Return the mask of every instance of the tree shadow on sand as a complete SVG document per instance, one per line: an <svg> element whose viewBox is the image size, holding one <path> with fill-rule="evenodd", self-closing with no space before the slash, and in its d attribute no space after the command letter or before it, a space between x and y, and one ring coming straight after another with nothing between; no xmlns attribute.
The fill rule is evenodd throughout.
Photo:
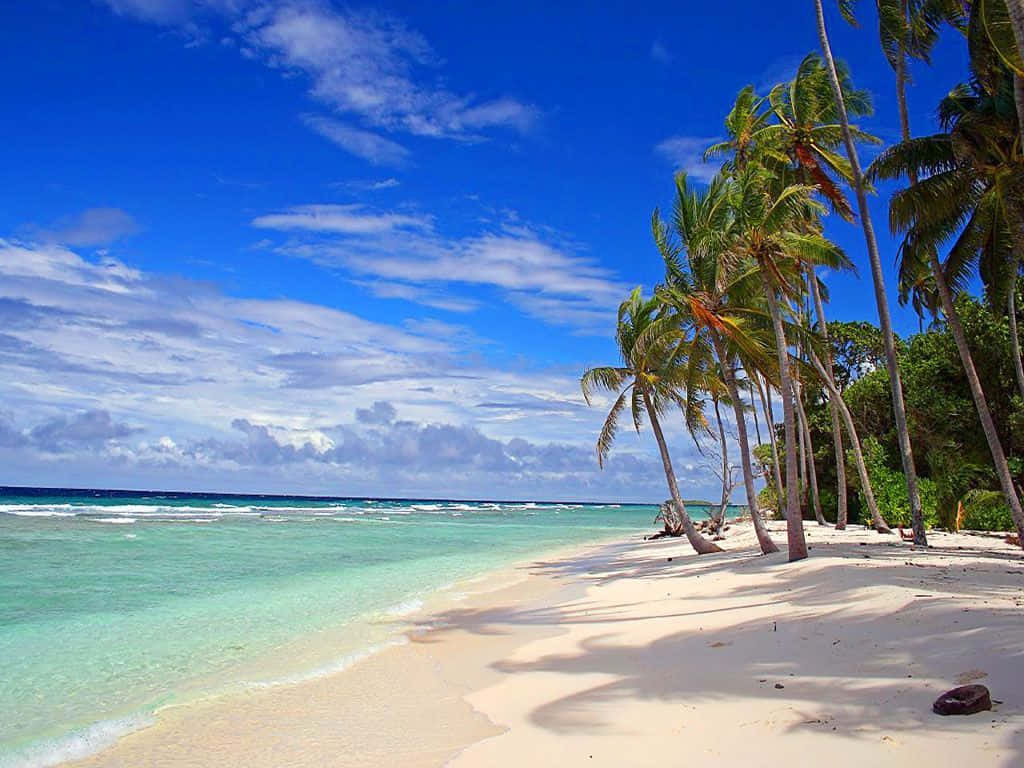
<svg viewBox="0 0 1024 768"><path fill-rule="evenodd" d="M581 684L574 693L542 703L529 716L534 724L557 733L604 731L619 726L614 713L626 700L655 700L682 706L715 701L785 701L785 732L813 730L848 739L881 739L889 736L968 733L984 727L1013 753L1006 767L1024 764L1024 564L1019 555L985 549L932 548L943 560L916 558L903 547L844 543L822 546L831 558L787 564L783 554L761 558L749 550L667 561L663 550L630 558L613 556L584 563L549 562L531 565L531 570L557 577L584 577L597 587L625 578L653 579L668 592L644 603L611 603L586 596L555 605L450 610L438 617L444 629L435 630L434 640L454 631L499 635L524 625L564 629L602 623L610 631L584 637L570 653L549 655L527 662L503 660L492 666L504 675L538 672L603 678L598 684ZM981 675L999 703L995 711L967 718L942 718L930 712L931 703L942 690ZM646 643L629 642L614 628L627 622L674 622L687 626ZM726 595L713 591L715 576L740 569L752 576ZM896 586L890 600L878 585Z"/></svg>

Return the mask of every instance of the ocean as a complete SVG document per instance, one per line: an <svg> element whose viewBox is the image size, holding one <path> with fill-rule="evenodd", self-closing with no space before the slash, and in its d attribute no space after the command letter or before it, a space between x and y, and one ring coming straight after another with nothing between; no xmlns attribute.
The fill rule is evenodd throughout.
<svg viewBox="0 0 1024 768"><path fill-rule="evenodd" d="M0 766L43 766L82 756L147 723L160 708L251 686L272 685L332 673L383 646L402 641L403 617L418 610L424 601L488 571L559 548L653 530L654 506L570 503L385 500L28 489L0 489Z"/></svg>

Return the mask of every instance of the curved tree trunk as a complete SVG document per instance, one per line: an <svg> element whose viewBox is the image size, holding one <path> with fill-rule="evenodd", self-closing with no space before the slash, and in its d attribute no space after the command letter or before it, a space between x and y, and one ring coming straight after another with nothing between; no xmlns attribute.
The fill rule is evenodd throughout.
<svg viewBox="0 0 1024 768"><path fill-rule="evenodd" d="M715 338L714 342L726 385L733 405L737 428L737 435L741 456L741 465L748 505L758 542L763 555L779 551L767 530L760 513L754 481L747 427L734 371L727 363L726 351L720 339Z"/></svg>
<svg viewBox="0 0 1024 768"><path fill-rule="evenodd" d="M1016 266L1013 271L1013 282L1010 288L1008 302L1008 310L1011 350L1018 386L1022 399L1024 399L1024 364L1022 364L1021 351L1016 315L1016 295L1017 271Z"/></svg>
<svg viewBox="0 0 1024 768"><path fill-rule="evenodd" d="M1024 140L1024 78L1015 73L1013 83L1015 104L1018 118L1019 128L1022 140ZM1014 0L1008 0L1008 5L1012 4ZM1018 42L1022 39L1018 37ZM1024 53L1021 57L1024 58Z"/></svg>
<svg viewBox="0 0 1024 768"><path fill-rule="evenodd" d="M750 397L751 411L753 416L755 428L755 435L758 445L760 445L762 441L756 404L754 397L754 383L748 374L747 379L748 392Z"/></svg>
<svg viewBox="0 0 1024 768"><path fill-rule="evenodd" d="M784 498L784 491L781 473L780 455L778 449L773 410L770 399L770 392L767 387L767 382L762 382L758 374L754 373L768 432L772 455L772 472L776 493L776 503L779 509L775 511L781 512Z"/></svg>
<svg viewBox="0 0 1024 768"><path fill-rule="evenodd" d="M906 87L908 82L907 67L907 55L904 49L897 60L896 71L897 100L901 131L901 141L908 142L911 138L911 134L906 95ZM913 516L914 507L911 501L912 523L915 544L925 546L927 545L927 539L923 521L923 512L920 526L916 524L918 519ZM904 0L901 4L901 11L904 19L908 19L908 3ZM917 183L916 173L911 172L911 183Z"/></svg>
<svg viewBox="0 0 1024 768"><path fill-rule="evenodd" d="M836 529L841 530L846 529L848 513L847 482L844 450L842 437L841 418L837 405L830 395L829 404L837 477L837 508ZM811 291L825 346L827 371L830 378L834 379L830 341L823 303L816 275L813 270L809 270L808 278L811 285Z"/></svg>
<svg viewBox="0 0 1024 768"><path fill-rule="evenodd" d="M1020 53L1021 59L1024 59L1024 0L1006 0L1006 5L1013 30L1015 39ZM1024 119L1021 122L1021 130L1024 130Z"/></svg>
<svg viewBox="0 0 1024 768"><path fill-rule="evenodd" d="M809 483L807 477L807 454L804 427L800 407L795 407L795 414L798 455L798 478L801 519L809 506L808 499ZM798 385L793 381L794 396L794 404L799 400Z"/></svg>
<svg viewBox="0 0 1024 768"><path fill-rule="evenodd" d="M901 379L896 355L895 342L889 310L880 255L868 205L862 169L850 129L849 120L826 28L822 0L814 0L819 38L840 117L844 142L851 167L861 221L870 262L880 326L882 332L893 403L894 418L910 506L915 543L926 540L921 502L917 486L917 480L909 434Z"/></svg>
<svg viewBox="0 0 1024 768"><path fill-rule="evenodd" d="M930 262L945 315L959 353L985 437L989 447L1002 490L1018 532L1022 548L1024 546L1024 510L1019 497L980 382L973 361L964 331L954 304L950 290L936 252L930 251Z"/></svg>
<svg viewBox="0 0 1024 768"><path fill-rule="evenodd" d="M802 400L802 385L798 383L795 387L795 400L798 410L798 418L803 434L803 441L805 445L805 455L807 463L806 475L809 479L813 509L816 521L821 527L828 524L823 515L820 500L814 457L814 450L805 409Z"/></svg>
<svg viewBox="0 0 1024 768"><path fill-rule="evenodd" d="M809 349L809 357L813 366L829 391L830 399L836 403L846 427L861 484L862 492L870 514L875 530L881 533L892 533L890 529L879 511L864 459L857 431L851 414L836 386L830 372L826 371L814 351Z"/></svg>
<svg viewBox="0 0 1024 768"><path fill-rule="evenodd" d="M778 300L775 291L763 269L761 275L771 316L776 341L780 378L780 391L783 403L783 416L786 457L786 475L785 479L787 534L789 561L793 561L806 558L808 554L799 501L799 491L797 483L797 459L795 422L792 396L793 392L789 369L788 348Z"/></svg>
<svg viewBox="0 0 1024 768"><path fill-rule="evenodd" d="M688 540L698 554L704 554L723 551L720 547L703 537L696 529L686 509L679 490L665 439L656 413L645 392L643 397L648 415L659 449L671 497L676 507L676 511L682 524L684 532Z"/></svg>
<svg viewBox="0 0 1024 768"><path fill-rule="evenodd" d="M712 533L719 534L724 524L731 490L730 486L731 474L729 464L725 428L721 417L719 400L716 396L713 401L713 405L720 439L722 467L722 492L718 515L712 518Z"/></svg>

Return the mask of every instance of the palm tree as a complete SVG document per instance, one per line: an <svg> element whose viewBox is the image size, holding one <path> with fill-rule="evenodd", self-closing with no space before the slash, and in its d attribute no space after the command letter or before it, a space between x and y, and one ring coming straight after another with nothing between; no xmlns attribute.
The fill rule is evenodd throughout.
<svg viewBox="0 0 1024 768"><path fill-rule="evenodd" d="M1011 69L1013 82L1013 92L1021 135L1024 140L1024 0L974 0L970 9L969 39L976 39L978 35L984 35L993 51L997 54L1003 65Z"/></svg>
<svg viewBox="0 0 1024 768"><path fill-rule="evenodd" d="M699 370L695 364L699 358L716 359L734 411L747 503L762 552L766 554L778 551L765 526L758 507L746 421L736 375L736 360L741 353L751 360L765 361L768 350L752 330L747 319L735 306L736 295L752 282L750 270L733 270L725 257L729 243L729 211L727 205L728 182L720 176L712 181L706 191L698 192L688 186L685 174L677 176L677 197L674 216L676 242L656 210L652 218L654 239L665 264L665 280L658 290L658 297L673 309L685 333L693 334L688 377L691 390ZM685 262L680 258L684 248L686 252Z"/></svg>
<svg viewBox="0 0 1024 768"><path fill-rule="evenodd" d="M808 556L800 508L797 476L796 427L793 398L795 391L791 371L783 308L795 294L794 277L800 275L808 264L824 264L836 266L846 263L845 254L816 231L807 231L804 225L808 218L823 212L821 205L810 198L816 188L806 185L781 183L770 171L751 163L728 183L727 206L731 216L729 250L733 257L749 260L760 280L775 340L779 387L783 403L783 421L786 449L786 468L785 477L787 532L790 561Z"/></svg>
<svg viewBox="0 0 1024 768"><path fill-rule="evenodd" d="M848 160L835 152L842 143L842 128L828 73L817 54L809 54L801 63L792 81L775 86L767 99L771 112L761 112L766 100L756 98L750 88L742 90L726 122L728 140L715 145L706 152L706 156L720 156L732 150L737 157L730 167L741 168L740 158L755 158L778 174L814 187L843 218L852 219L850 205L839 186L840 181L852 181L852 171ZM829 405L837 472L837 523L845 527L847 502L846 493L845 454L842 437L841 419L837 404L830 399ZM867 92L854 89L845 70L840 68L841 86L849 113L857 116L871 114L871 102ZM806 472L810 482L816 519L822 523L815 465L810 462ZM857 140L869 143L880 143L877 138L851 125L851 132ZM800 444L810 444L810 434L798 410L801 425ZM815 279L812 270L808 270L808 283ZM831 355L826 355L827 365L831 371ZM807 227L817 228L817 223L809 220ZM769 113L777 119L773 124L768 119ZM823 311L818 317L824 323ZM887 529L880 517L881 528ZM807 452L813 453L812 445Z"/></svg>
<svg viewBox="0 0 1024 768"><path fill-rule="evenodd" d="M836 461L837 487L837 508L836 529L841 530L846 529L848 513L848 502L845 454L841 430L840 404L830 395L829 406ZM808 278L825 352L824 368L829 378L833 378L831 347L827 323L818 278L812 269L808 271ZM851 440L857 439L855 432Z"/></svg>
<svg viewBox="0 0 1024 768"><path fill-rule="evenodd" d="M836 152L843 142L842 125L831 86L829 73L818 55L811 53L803 59L792 81L775 85L768 98L777 122L766 127L759 137L765 145L777 147L791 163L797 181L816 187L819 194L826 199L834 211L850 222L854 219L852 209L838 182L851 182L853 178L850 162ZM868 92L854 89L844 65L836 64L848 116L856 117L872 114L871 101ZM880 140L854 126L849 127L854 139L863 143L880 144Z"/></svg>
<svg viewBox="0 0 1024 768"><path fill-rule="evenodd" d="M846 427L861 485L862 492L875 528L881 533L890 532L879 511L865 463L859 438L853 420L852 416L835 383L833 372L824 367L813 348L809 347L808 356L812 366L817 373L829 394L830 400L837 404L839 412Z"/></svg>
<svg viewBox="0 0 1024 768"><path fill-rule="evenodd" d="M766 377L763 379L755 369L747 373L754 382L757 389L768 431L772 458L772 473L775 486L777 503L781 505L784 499L784 488L781 473L781 465L777 442L773 409L771 403L771 396Z"/></svg>
<svg viewBox="0 0 1024 768"><path fill-rule="evenodd" d="M1024 142L1024 62L1016 47L1010 14L1012 3L999 0L975 3L970 12L967 34L971 65L976 84L986 84L987 89L1000 103L1000 119L1006 128L1010 127L1006 90L1012 85L1017 117L1017 131ZM986 287L986 297L995 311L1005 307L1010 326L1012 355L1019 391L1024 399L1024 365L1022 361L1016 314L1016 284L1021 260L1024 256L1024 244L1019 238L1002 236L992 238L983 250L980 260L980 271ZM1021 232L1022 223L1014 209L1008 208L1006 212L1009 225L1007 235ZM912 184L917 180L909 177ZM1002 143L1006 145L1005 134Z"/></svg>
<svg viewBox="0 0 1024 768"><path fill-rule="evenodd" d="M914 60L929 63L932 49L938 40L941 29L946 23L963 30L965 23L965 10L963 0L876 0L879 40L882 50L895 75L899 116L903 141L910 137L909 120L906 95L907 85L911 82L908 65ZM852 8L841 4L841 10L847 21L856 26L856 21L852 14Z"/></svg>
<svg viewBox="0 0 1024 768"><path fill-rule="evenodd" d="M629 405L635 429L639 432L645 412L658 445L672 501L687 538L698 554L717 552L722 549L699 534L688 514L680 492L659 418L672 407L687 408L686 399L682 393L683 377L686 366L681 357L683 341L677 331L675 319L665 313L663 305L656 298L644 299L638 286L619 307L616 341L624 365L617 367L596 367L585 372L581 380L582 393L589 406L594 392L600 390L618 394L598 438L597 445L598 463L602 467L614 440L622 413Z"/></svg>
<svg viewBox="0 0 1024 768"><path fill-rule="evenodd" d="M894 195L890 204L890 223L894 231L904 234L900 258L917 263L928 261L946 319L955 341L1003 493L1019 532L1024 538L1024 513L953 299L953 289L962 287L974 264L980 263L989 276L990 291L1002 290L1016 291L1017 259L1024 244L1024 161L1010 93L1013 84L1009 71L998 67L976 70L972 86L958 86L939 106L943 133L905 141L882 154L872 166L872 174L880 178L912 177L918 180ZM938 248L955 236L944 266L938 258ZM1012 262L1012 279L998 278L1000 263Z"/></svg>
<svg viewBox="0 0 1024 768"><path fill-rule="evenodd" d="M814 0L819 38L830 79L842 129L842 134L848 157L858 204L858 208L870 262L880 326L882 332L893 403L894 417L903 468L908 491L915 544L925 545L927 540L924 525L922 506L917 486L917 478L909 436L902 384L896 354L895 341L886 293L880 255L867 200L867 190L845 104L841 80L831 49L826 27L822 0ZM850 0L839 0L844 7L850 6Z"/></svg>

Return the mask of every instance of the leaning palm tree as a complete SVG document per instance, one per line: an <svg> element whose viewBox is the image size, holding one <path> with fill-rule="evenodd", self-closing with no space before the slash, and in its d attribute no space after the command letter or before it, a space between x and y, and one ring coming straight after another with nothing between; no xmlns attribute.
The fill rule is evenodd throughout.
<svg viewBox="0 0 1024 768"><path fill-rule="evenodd" d="M698 554L722 551L720 547L703 537L695 528L681 496L660 420L672 408L687 409L687 403L683 391L685 362L682 358L685 342L676 329L676 320L666 313L661 302L654 298L644 299L638 286L619 307L616 338L623 365L616 367L596 367L585 372L581 380L582 393L589 406L595 391L617 392L617 397L605 421L597 442L597 459L602 467L614 441L622 413L629 407L635 427L638 433L646 414L657 442L673 504L686 537Z"/></svg>
<svg viewBox="0 0 1024 768"><path fill-rule="evenodd" d="M752 86L746 86L740 91L732 108L725 119L726 139L707 148L703 157L705 162L715 159L724 159L723 171L727 174L742 170L756 156L757 161L763 163L766 149L763 134L770 124L771 112L766 108L767 103L766 99L757 95ZM780 154L778 160L785 161Z"/></svg>
<svg viewBox="0 0 1024 768"><path fill-rule="evenodd" d="M691 339L691 352L687 375L690 391L701 370L697 365L698 357L715 360L734 412L747 504L762 552L766 554L778 551L765 526L758 505L746 421L736 375L737 360L740 355L763 366L770 354L769 349L757 336L744 312L743 299L752 296L749 287L754 282L750 263L735 270L726 255L730 240L730 215L727 203L728 182L722 175L713 180L705 191L696 191L688 185L685 173L677 176L677 197L674 216L674 236L655 210L652 222L654 238L665 265L665 281L658 289L657 296L673 309L682 329Z"/></svg>
<svg viewBox="0 0 1024 768"><path fill-rule="evenodd" d="M836 461L837 489L837 507L836 530L846 529L848 514L848 501L845 452L841 429L841 420L840 406L830 394L828 398ZM808 273L808 278L820 332L825 350L824 369L829 379L833 378L833 372L831 347L821 288L817 275L812 268ZM850 440L857 440L856 432Z"/></svg>
<svg viewBox="0 0 1024 768"><path fill-rule="evenodd" d="M776 122L766 127L759 137L764 144L777 147L791 163L796 181L816 187L818 192L838 214L848 221L853 221L852 207L838 184L852 181L853 175L849 160L837 153L843 141L842 125L830 81L830 75L818 55L811 53L802 60L793 79L775 86L768 97ZM869 93L853 88L848 72L842 64L836 64L848 117L871 115L872 107ZM878 138L852 125L849 130L855 140L862 143L881 144Z"/></svg>
<svg viewBox="0 0 1024 768"><path fill-rule="evenodd" d="M808 218L824 212L821 204L812 199L815 188L809 185L781 183L772 173L757 165L751 163L728 184L727 204L733 218L729 251L733 257L748 260L755 267L767 306L775 341L779 387L783 404L783 421L786 449L786 465L785 478L787 533L790 561L807 557L807 551L801 515L797 477L796 424L793 399L794 389L784 311L789 299L796 295L796 284L808 265L822 264L834 267L847 263L843 252L819 233L803 226Z"/></svg>
<svg viewBox="0 0 1024 768"><path fill-rule="evenodd" d="M964 31L966 22L964 1L960 0L875 0L878 19L879 44L895 76L898 112L903 140L910 138L909 118L906 95L907 87L911 81L909 66L912 61L930 63L931 53L938 40L942 28L946 23ZM840 8L845 18L852 24L857 24L852 12L852 3L841 3Z"/></svg>
<svg viewBox="0 0 1024 768"><path fill-rule="evenodd" d="M826 200L834 211L848 221L853 219L852 208L840 185L852 182L853 177L849 160L838 153L843 141L842 124L830 80L830 75L818 54L810 54L803 59L791 81L776 85L768 96L776 122L765 129L759 138L775 146L788 157L796 180L815 187L818 195ZM845 450L838 404L829 398L829 406L837 481L837 529L845 529L847 514L847 482L845 470ZM801 444L810 456L806 472L809 478L816 520L823 524L810 431L803 410L802 398L797 394ZM870 94L854 88L845 67L837 65L840 83L848 115L856 117L872 114ZM828 338L817 278L812 269L808 269L806 279L810 292L815 295L821 330ZM881 140L851 125L850 132L856 140L865 143L878 144ZM825 363L831 371L831 355L825 354ZM818 223L811 221L807 225L814 228Z"/></svg>
<svg viewBox="0 0 1024 768"><path fill-rule="evenodd" d="M940 119L945 131L936 135L908 140L884 152L872 166L872 174L880 178L912 177L918 180L894 195L890 204L890 223L894 231L904 234L901 256L904 261L927 262L932 273L943 311L959 353L1005 500L1024 542L1024 510L980 382L953 297L954 289L963 287L974 264L987 264L991 279L992 263L1008 259L1013 263L1012 279L990 280L991 290L1016 290L1016 266L1024 241L1024 160L1011 96L1012 80L1007 70L978 73L971 86L959 86L940 105ZM939 261L938 248L955 237L944 265Z"/></svg>
<svg viewBox="0 0 1024 768"><path fill-rule="evenodd" d="M830 79L842 129L843 138L850 165L860 218L869 257L880 326L883 338L893 404L894 419L908 494L915 543L923 545L927 542L920 496L917 487L917 477L909 435L903 391L880 254L867 201L867 188L849 121L840 77L828 37L822 0L814 0L819 40ZM852 5L851 0L839 0L844 8Z"/></svg>
<svg viewBox="0 0 1024 768"><path fill-rule="evenodd" d="M1013 81L1013 91L1021 136L1024 140L1024 0L975 0L970 5L970 21L968 27L968 39L975 39L979 36L984 36L993 52L998 56L1003 66L1008 67L1012 73Z"/></svg>
<svg viewBox="0 0 1024 768"><path fill-rule="evenodd" d="M1024 141L1024 64L1014 43L1007 3L1002 0L975 3L971 10L967 27L968 46L974 84L991 94L990 106L998 107L998 115L1003 127L1002 145L1007 146L1008 129L1012 120L1009 105L1009 92L1011 88L1016 105L1017 132ZM1016 285L1021 263L1024 258L1024 224L1013 206L1005 208L1007 216L1003 217L1008 225L987 243L979 258L979 271L985 284L987 300L995 311L1005 310L1010 326L1011 351L1020 394L1024 398L1024 373L1016 315ZM993 170L1004 165L1005 154L993 164ZM916 181L914 177L908 176L912 184Z"/></svg>

